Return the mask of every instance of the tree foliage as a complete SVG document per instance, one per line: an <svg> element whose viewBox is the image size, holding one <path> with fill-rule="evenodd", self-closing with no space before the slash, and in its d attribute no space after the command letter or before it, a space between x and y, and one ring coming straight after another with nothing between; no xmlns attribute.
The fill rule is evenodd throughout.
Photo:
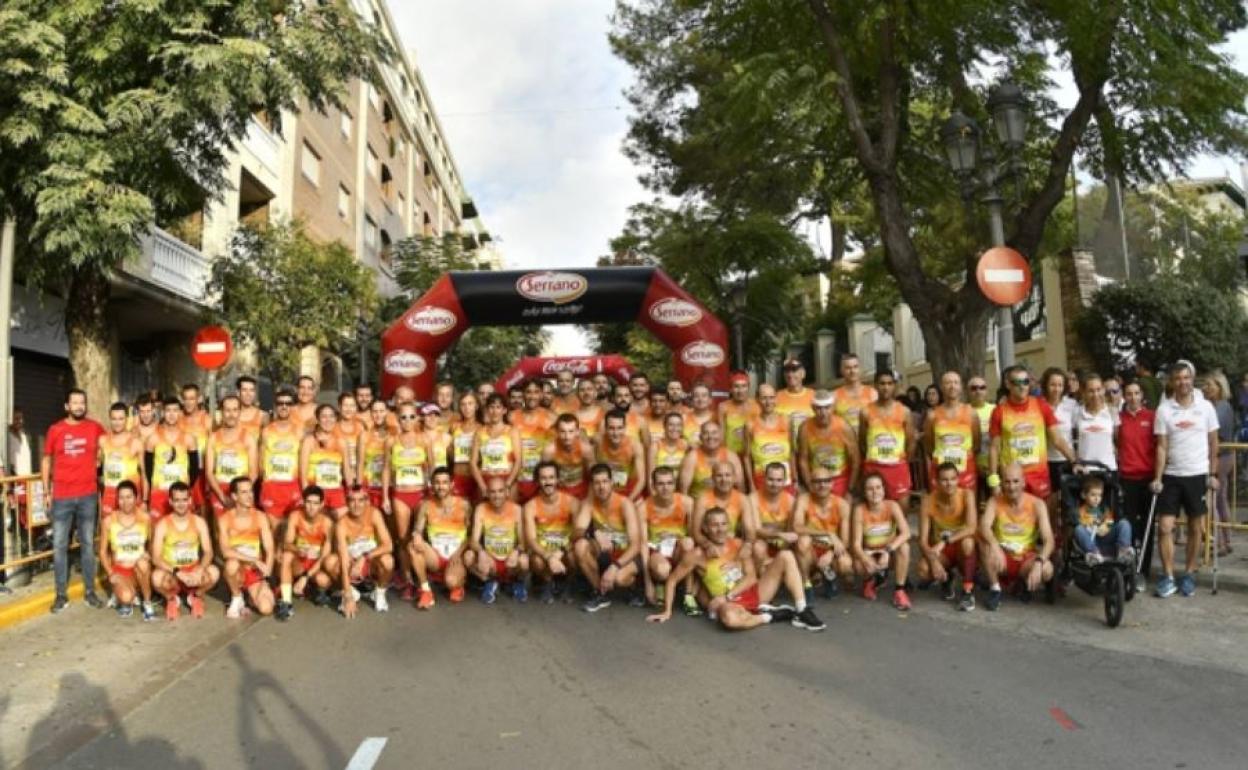
<svg viewBox="0 0 1248 770"><path fill-rule="evenodd" d="M212 319L228 327L240 343L255 346L258 362L274 383L290 382L299 371L301 349L311 344L337 355L346 352L355 344L358 318L370 316L378 305L374 273L357 260L351 250L339 242L324 244L312 239L300 221L258 227L244 226L234 233L229 254L215 261L208 291L213 300Z"/></svg>
<svg viewBox="0 0 1248 770"><path fill-rule="evenodd" d="M987 244L986 216L956 202L960 182L945 166L939 131L949 113L957 108L990 130L985 104L990 81L1009 76L1029 96L1029 138L1017 161L1016 182L1005 189L1008 243L1030 258L1044 257L1047 225L1064 194L1076 151L1094 174L1121 173L1131 184L1161 178L1198 153L1244 149L1248 81L1217 46L1246 22L1239 0L1112 0L1102 3L1050 3L864 0L795 0L724 2L716 0L620 0L611 43L638 76L629 96L635 110L626 150L647 168L646 183L656 191L723 211L768 211L779 219L826 218L847 229L850 246L877 253L923 330L929 358L937 369L982 367L984 327L992 310L973 280L976 258ZM1058 73L1069 73L1077 94L1069 108L1057 105L1047 94Z"/></svg>

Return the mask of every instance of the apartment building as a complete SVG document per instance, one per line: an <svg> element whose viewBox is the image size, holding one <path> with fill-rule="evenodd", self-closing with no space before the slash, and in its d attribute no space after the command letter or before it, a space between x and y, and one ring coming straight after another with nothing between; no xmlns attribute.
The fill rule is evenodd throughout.
<svg viewBox="0 0 1248 770"><path fill-rule="evenodd" d="M258 116L231 155L227 175L231 185L219 200L166 229L156 228L143 241L140 255L115 274L109 311L113 321L114 393L127 400L148 389L167 390L177 383L204 379L189 359L189 338L202 323L204 291L214 259L227 252L232 233L242 223L301 217L316 238L345 242L376 274L380 292L391 295L397 290L389 262L390 245L408 236L459 233L469 245L482 247L482 259L493 263L499 260L464 185L424 80L408 54L384 0L352 0L359 17L382 32L397 53L391 64L377 63L377 83L352 82L339 110L286 112L274 119ZM13 340L15 405L25 410L29 427L39 433L61 414L61 395L72 382L60 300L15 287ZM333 389L342 376L341 364L313 349L305 355L304 370Z"/></svg>

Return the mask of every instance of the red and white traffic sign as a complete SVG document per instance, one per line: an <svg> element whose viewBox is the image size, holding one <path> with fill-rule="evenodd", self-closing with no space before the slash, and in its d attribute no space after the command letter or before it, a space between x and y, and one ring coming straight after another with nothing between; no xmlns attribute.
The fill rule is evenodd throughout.
<svg viewBox="0 0 1248 770"><path fill-rule="evenodd" d="M979 287L988 300L999 306L1009 307L1022 302L1031 291L1032 277L1028 261L1016 250L1006 247L995 247L986 251L979 259L976 272L977 282Z"/></svg>
<svg viewBox="0 0 1248 770"><path fill-rule="evenodd" d="M215 370L225 366L229 361L233 350L232 341L228 330L220 326L208 326L200 329L193 338L191 349L192 359L199 368L207 370Z"/></svg>

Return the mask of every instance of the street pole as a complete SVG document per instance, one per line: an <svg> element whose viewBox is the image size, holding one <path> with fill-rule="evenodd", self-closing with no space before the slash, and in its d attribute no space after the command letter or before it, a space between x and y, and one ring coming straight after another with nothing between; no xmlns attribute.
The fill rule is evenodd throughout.
<svg viewBox="0 0 1248 770"><path fill-rule="evenodd" d="M743 321L739 312L734 320L735 353L736 361L736 368L743 371L746 370L744 353L743 332Z"/></svg>
<svg viewBox="0 0 1248 770"><path fill-rule="evenodd" d="M0 419L6 432L11 419L13 378L10 343L13 276L15 256L15 220L8 216L3 223L3 228L0 234ZM0 476L8 466L7 439L0 448Z"/></svg>
<svg viewBox="0 0 1248 770"><path fill-rule="evenodd" d="M1005 368L1014 363L1014 339L1012 313L1012 307L1000 307L997 312L998 328L997 360L999 372L1004 373ZM1003 218L1003 200L994 186L989 189L984 201L989 210L992 242L994 247L1005 246L1005 240Z"/></svg>

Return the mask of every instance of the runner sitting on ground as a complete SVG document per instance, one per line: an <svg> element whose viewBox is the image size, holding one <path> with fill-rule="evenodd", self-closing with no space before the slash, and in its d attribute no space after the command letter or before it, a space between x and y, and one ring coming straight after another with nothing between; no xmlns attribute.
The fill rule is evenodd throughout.
<svg viewBox="0 0 1248 770"><path fill-rule="evenodd" d="M671 467L663 466L654 469L651 474L652 495L640 503L639 519L648 548L644 575L646 601L651 604L664 601L664 584L674 565L679 563L685 551L691 550L695 545L689 535L690 518L694 507L692 500L687 496L676 492L676 473Z"/></svg>
<svg viewBox="0 0 1248 770"><path fill-rule="evenodd" d="M1023 466L1012 462L1001 471L1000 492L989 500L979 524L979 534L982 548L981 561L991 583L985 606L991 612L999 608L1002 592L1001 577L1012 585L1021 576L1024 601L1054 576L1054 568L1050 558L1054 548L1053 536L1044 500L1024 490L1025 478Z"/></svg>
<svg viewBox="0 0 1248 770"><path fill-rule="evenodd" d="M935 490L925 495L920 506L919 529L919 544L923 555L916 568L922 589L932 582L943 583L943 599L950 601L957 597L953 574L955 568L962 573L962 593L959 599L959 610L972 611L975 605L973 591L977 565L977 507L973 490L959 486L964 477L963 472L955 463L946 461L937 466L935 477Z"/></svg>
<svg viewBox="0 0 1248 770"><path fill-rule="evenodd" d="M727 630L744 630L771 623L788 621L796 627L819 632L826 627L806 603L799 569L791 551L780 552L760 576L756 573L749 547L741 540L731 536L727 513L719 508L709 510L704 519L704 535L710 547L690 550L667 578L664 588L664 604L662 612L648 616L647 621L662 623L671 618L675 588L690 574L697 574L710 598L707 613ZM777 595L782 584L793 598L796 607L769 604Z"/></svg>
<svg viewBox="0 0 1248 770"><path fill-rule="evenodd" d="M594 594L581 608L588 612L596 612L610 605L609 593L616 588L628 588L634 586L638 576L638 560L642 545L641 530L634 506L625 496L615 491L610 467L599 463L590 470L590 496L582 503L574 525L574 550L579 568L588 581Z"/></svg>
<svg viewBox="0 0 1248 770"><path fill-rule="evenodd" d="M514 600L521 603L527 601L527 589L525 585L529 567L528 556L522 551L522 518L520 506L511 499L508 485L502 477L492 476L486 480L486 500L477 505L473 519L472 531L469 540L476 553L473 568L474 574L484 582L481 597L483 604L495 603L500 583L510 583Z"/></svg>
<svg viewBox="0 0 1248 770"><path fill-rule="evenodd" d="M200 515L192 513L189 487L184 483L176 482L169 489L170 515L156 521L151 543L151 557L153 564L152 584L166 600L166 619L173 620L179 616L179 595L186 595L193 618L202 618L204 613L203 597L219 580L220 572L214 563L214 551L208 525Z"/></svg>
<svg viewBox="0 0 1248 770"><path fill-rule="evenodd" d="M274 610L274 598L268 580L273 573L275 557L274 539L268 518L254 508L253 482L244 476L230 481L230 493L233 505L217 519L217 541L220 545L224 562L223 573L231 595L231 600L226 612L226 618L240 618L245 614L244 591L260 615L270 615Z"/></svg>
<svg viewBox="0 0 1248 770"><path fill-rule="evenodd" d="M137 591L142 597L142 616L145 621L154 620L157 616L151 600L152 565L148 553L148 548L151 523L148 515L137 507L138 491L133 481L123 479L115 489L116 509L102 521L99 551L99 563L110 584L118 615L124 618L131 616Z"/></svg>
<svg viewBox="0 0 1248 770"><path fill-rule="evenodd" d="M377 612L388 612L386 589L394 569L393 544L381 512L370 505L367 491L356 484L347 491L348 513L338 522L336 528L336 548L340 565L342 598L340 610L347 619L355 617L360 596L360 587L372 582L372 601Z"/></svg>
<svg viewBox="0 0 1248 770"><path fill-rule="evenodd" d="M864 477L863 488L864 501L853 508L851 547L857 571L863 578L863 596L869 600L875 600L878 588L884 583L888 570L892 570L894 579L893 606L900 610L909 610L911 605L907 592L910 554L909 543L910 531L906 517L898 503L885 498L885 481L878 473L869 473Z"/></svg>
<svg viewBox="0 0 1248 770"><path fill-rule="evenodd" d="M417 604L417 609L429 609L436 603L429 581L441 582L447 588L451 603L461 602L464 598L467 569L474 563L475 553L469 547L468 539L471 516L470 502L454 493L454 475L448 468L440 467L434 470L431 477L430 496L426 497L419 510L412 537L408 546L409 554L420 588Z"/></svg>
<svg viewBox="0 0 1248 770"><path fill-rule="evenodd" d="M277 605L276 616L279 621L287 620L293 613L293 595L304 595L310 581L315 587L314 603L318 606L326 606L331 602L328 594L338 573L338 558L333 552L333 520L327 512L324 491L315 486L309 486L302 491L303 505L291 513L284 533L280 564L280 599Z"/></svg>
<svg viewBox="0 0 1248 770"><path fill-rule="evenodd" d="M544 604L552 604L557 597L565 595L567 579L574 564L571 552L571 540L573 523L581 502L559 488L559 469L553 461L541 461L534 470L538 494L526 503L523 509L525 541L532 573L543 581L541 597Z"/></svg>

